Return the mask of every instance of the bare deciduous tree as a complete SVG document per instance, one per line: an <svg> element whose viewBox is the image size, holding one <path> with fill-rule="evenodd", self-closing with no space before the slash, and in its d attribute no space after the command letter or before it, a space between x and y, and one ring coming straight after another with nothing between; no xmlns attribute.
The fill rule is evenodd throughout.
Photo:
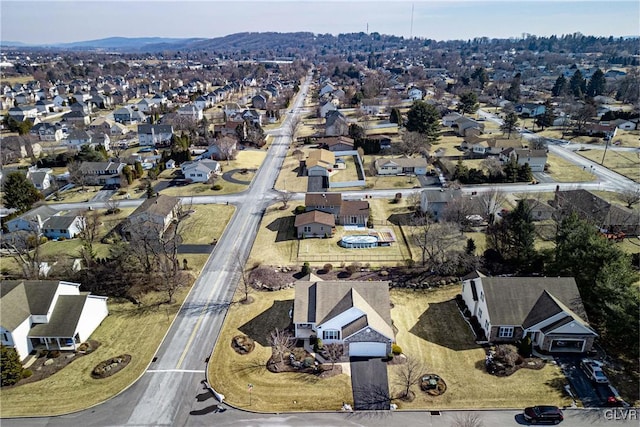
<svg viewBox="0 0 640 427"><path fill-rule="evenodd" d="M80 254L84 261L86 266L89 267L93 265L96 257L96 252L93 244L96 242L100 229L100 220L97 211L89 211L87 210L82 213L80 221L80 231L78 235L82 245L80 250Z"/></svg>
<svg viewBox="0 0 640 427"><path fill-rule="evenodd" d="M287 125L283 128L284 134L292 139L292 142L295 142L295 138L298 131L302 125L302 119L300 115L296 114L289 115L289 121Z"/></svg>
<svg viewBox="0 0 640 427"><path fill-rule="evenodd" d="M426 367L422 361L413 357L407 357L406 362L398 367L400 368L396 372L396 376L395 380L396 384L402 387L401 398L405 398L409 397L411 387L419 383L422 377L426 372Z"/></svg>
<svg viewBox="0 0 640 427"><path fill-rule="evenodd" d="M6 241L7 246L12 249L13 257L22 269L23 274L26 279L36 280L40 277L41 249L40 227L37 221L33 220L29 222L29 230L18 231L11 233L11 239Z"/></svg>
<svg viewBox="0 0 640 427"><path fill-rule="evenodd" d="M499 176L503 174L503 165L497 157L488 157L481 162L481 166L488 171L490 176Z"/></svg>
<svg viewBox="0 0 640 427"><path fill-rule="evenodd" d="M483 193L479 195L478 200L482 209L482 213L485 218L488 218L490 223L492 222L491 220L501 207L507 200L507 195L502 191L495 188L491 190Z"/></svg>
<svg viewBox="0 0 640 427"><path fill-rule="evenodd" d="M421 154L427 154L430 152L431 146L425 136L417 132L405 132L402 137L402 141L397 145L399 152L406 155Z"/></svg>
<svg viewBox="0 0 640 427"><path fill-rule="evenodd" d="M457 224L463 231L469 224L468 217L478 212L477 204L475 199L471 199L468 197L463 196L451 199L443 211L441 217L442 220Z"/></svg>
<svg viewBox="0 0 640 427"><path fill-rule="evenodd" d="M428 217L422 218L415 218L413 226L413 237L416 244L421 250L421 258L423 267L428 264L432 268L436 268L448 261L446 255L448 250L452 248L459 240L459 233L458 229L453 223L443 222L436 223Z"/></svg>
<svg viewBox="0 0 640 427"><path fill-rule="evenodd" d="M280 363L284 363L284 355L289 352L294 348L296 339L288 332L277 328L271 332L269 338L268 336L268 341L272 348L274 358L279 356Z"/></svg>
<svg viewBox="0 0 640 427"><path fill-rule="evenodd" d="M87 183L87 178L85 173L81 167L82 163L79 161L71 161L67 166L69 174L69 181L77 186L81 186L82 190L84 190L84 188Z"/></svg>
<svg viewBox="0 0 640 427"><path fill-rule="evenodd" d="M235 158L237 139L229 136L223 136L225 137L218 138L215 144L218 148L221 154L221 159L227 160L227 165L230 165L230 160Z"/></svg>
<svg viewBox="0 0 640 427"><path fill-rule="evenodd" d="M336 343L332 343L324 345L325 353L327 357L332 364L331 367L333 371L335 363L341 359L344 353L344 345Z"/></svg>
<svg viewBox="0 0 640 427"><path fill-rule="evenodd" d="M283 206L281 206L281 210L287 209L288 207L288 203L292 198L294 194L294 193L284 190L280 191L277 191L278 195L277 196L277 200L283 204Z"/></svg>
<svg viewBox="0 0 640 427"><path fill-rule="evenodd" d="M632 206L640 201L640 188L636 187L634 188L625 190L620 193L618 193L618 197L620 201L624 202L628 208L632 208Z"/></svg>

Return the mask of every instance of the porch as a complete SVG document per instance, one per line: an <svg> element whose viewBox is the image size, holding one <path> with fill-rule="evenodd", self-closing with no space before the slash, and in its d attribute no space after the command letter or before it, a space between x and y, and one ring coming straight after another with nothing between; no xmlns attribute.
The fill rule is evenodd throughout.
<svg viewBox="0 0 640 427"><path fill-rule="evenodd" d="M31 343L34 350L50 350L73 351L77 351L77 348L81 341L78 333L73 337L36 337L30 336Z"/></svg>

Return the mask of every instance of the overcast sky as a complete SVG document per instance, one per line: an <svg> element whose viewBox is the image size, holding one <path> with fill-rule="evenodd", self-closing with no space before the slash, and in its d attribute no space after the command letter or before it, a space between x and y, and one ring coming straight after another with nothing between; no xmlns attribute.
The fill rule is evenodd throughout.
<svg viewBox="0 0 640 427"><path fill-rule="evenodd" d="M146 0L138 1L104 0L62 1L0 0L0 36L1 40L43 44L89 40L115 36L130 37L148 37L152 36L181 38L196 37L211 38L241 32L253 31L257 32L272 31L280 32L307 31L318 33L374 32L408 37L412 35L436 40L463 39L486 36L499 38L518 37L525 33L543 36L566 34L580 32L586 35L609 36L640 36L640 0L606 1L542 0L502 0L494 1L472 0L465 1L449 0L324 1L278 1L268 0L246 1L225 1L213 0L179 1Z"/></svg>

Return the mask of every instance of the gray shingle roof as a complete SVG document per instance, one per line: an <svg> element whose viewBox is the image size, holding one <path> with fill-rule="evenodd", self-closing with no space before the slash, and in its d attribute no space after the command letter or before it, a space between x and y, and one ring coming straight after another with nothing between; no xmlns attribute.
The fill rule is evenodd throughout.
<svg viewBox="0 0 640 427"><path fill-rule="evenodd" d="M20 324L31 315L46 315L51 305L59 283L58 281L36 281L15 280L0 282L0 322L5 329L12 330Z"/></svg>
<svg viewBox="0 0 640 427"><path fill-rule="evenodd" d="M43 228L49 230L65 230L69 228L73 223L76 219L78 217L74 215L72 216L52 216L44 223Z"/></svg>
<svg viewBox="0 0 640 427"><path fill-rule="evenodd" d="M85 293L80 295L60 295L55 306L54 310L48 323L34 325L29 332L29 337L65 337L63 338L73 337L77 328L82 311L88 295L89 294Z"/></svg>

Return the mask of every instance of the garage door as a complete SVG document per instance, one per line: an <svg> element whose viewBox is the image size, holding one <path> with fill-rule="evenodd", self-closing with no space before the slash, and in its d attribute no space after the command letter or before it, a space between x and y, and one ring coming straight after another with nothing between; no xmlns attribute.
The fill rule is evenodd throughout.
<svg viewBox="0 0 640 427"><path fill-rule="evenodd" d="M361 342L349 343L349 357L360 356L383 357L387 356L386 351L386 343Z"/></svg>

